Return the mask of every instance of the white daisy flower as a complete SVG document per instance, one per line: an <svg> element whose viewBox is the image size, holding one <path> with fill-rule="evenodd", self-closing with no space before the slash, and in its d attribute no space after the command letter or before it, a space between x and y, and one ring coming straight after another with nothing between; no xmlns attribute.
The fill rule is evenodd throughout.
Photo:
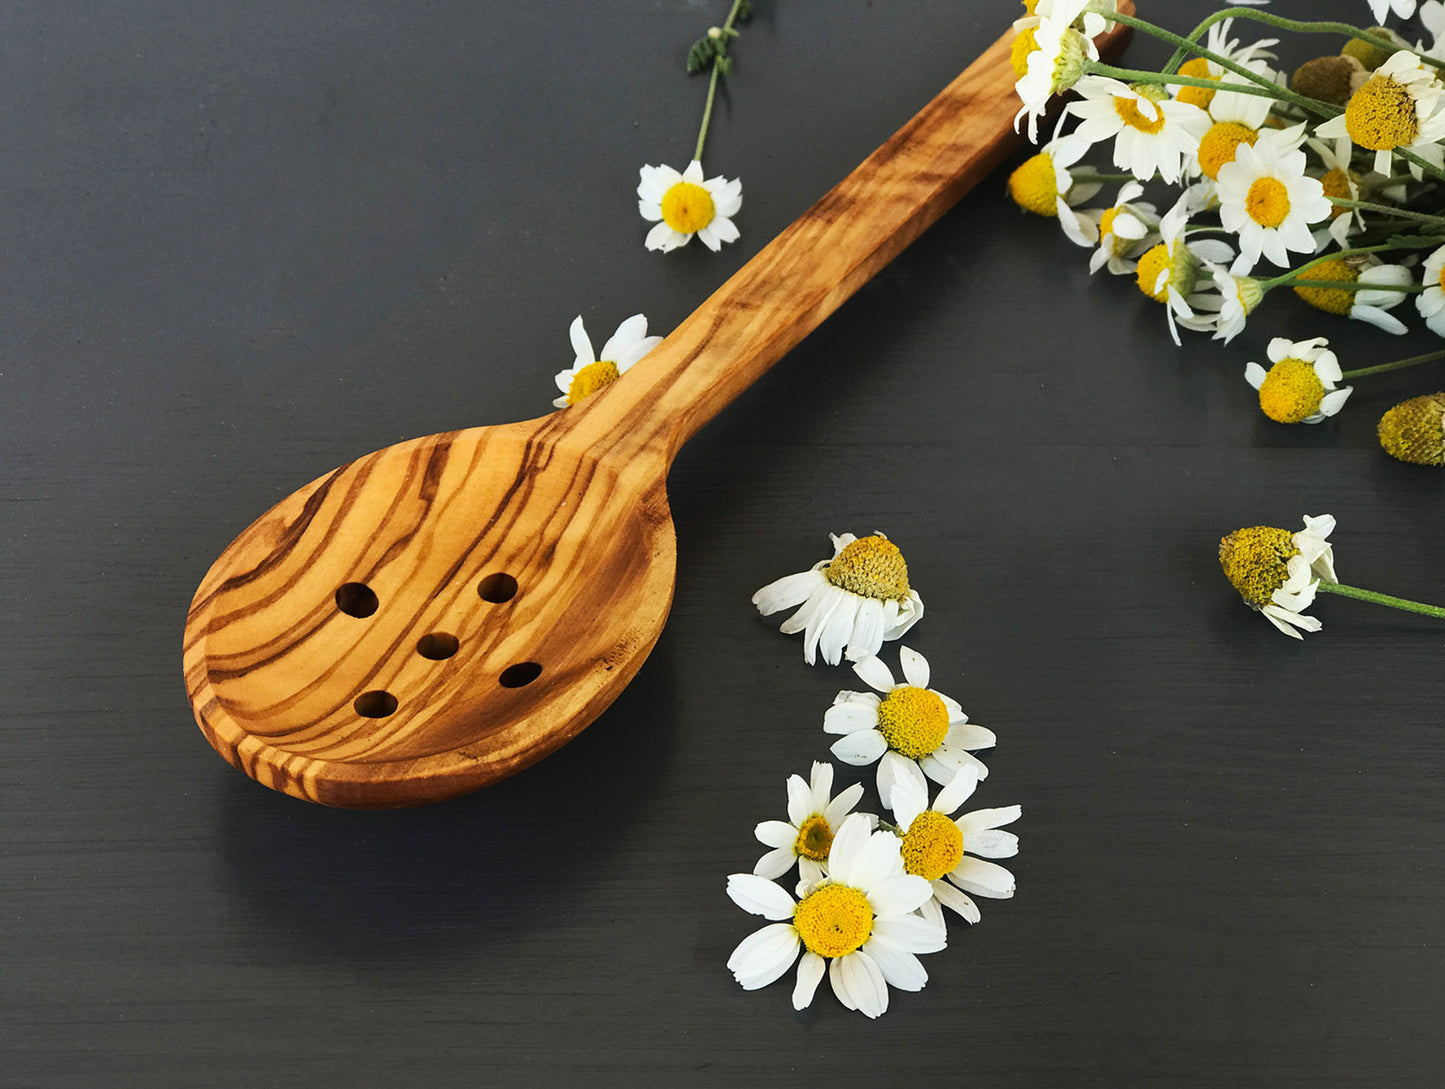
<svg viewBox="0 0 1445 1089"><path fill-rule="evenodd" d="M813 762L809 783L796 774L787 779L787 821L772 820L759 823L755 830L756 839L773 849L760 858L754 868L754 874L769 880L781 877L797 863L800 876L800 887L817 883L827 875L826 865L833 840L844 819L851 814L863 792L862 784L854 784L833 797L831 793L834 771L832 765L824 762Z"/></svg>
<svg viewBox="0 0 1445 1089"><path fill-rule="evenodd" d="M1091 34L1084 33L1074 25L1089 4L1089 0L1054 0L1047 15L1041 14L1036 24L1021 31L1021 40L1015 47L1027 48L1028 35L1032 35L1032 50L1026 54L1026 73L1016 82L1016 92L1024 104L1013 123L1016 131L1022 118L1027 118L1029 140L1038 143L1038 119L1045 111L1053 96L1075 85L1083 73L1085 60L1097 60L1099 55Z"/></svg>
<svg viewBox="0 0 1445 1089"><path fill-rule="evenodd" d="M1228 269L1212 264L1206 264L1213 278L1213 294L1195 295L1192 304L1196 310L1213 311L1213 338L1228 343L1244 329L1249 315L1255 310L1265 295L1261 282L1250 275L1251 266L1238 260Z"/></svg>
<svg viewBox="0 0 1445 1089"><path fill-rule="evenodd" d="M859 767L878 761L877 786L882 805L890 806L893 783L906 776L922 781L922 774L937 783L946 784L958 773L970 768L980 780L988 775L987 767L970 752L995 746L994 732L970 722L957 701L928 687L931 673L926 658L909 648L900 646L900 661L906 683L896 684L889 668L878 658L870 657L853 665L856 675L883 696L870 692L841 691L825 715L823 727L826 733L843 735L830 749L843 762Z"/></svg>
<svg viewBox="0 0 1445 1089"><path fill-rule="evenodd" d="M1258 526L1237 530L1220 540L1219 559L1226 576L1248 605L1260 612L1281 632L1300 640L1300 631L1317 632L1322 626L1318 619L1303 614L1313 601L1321 579L1337 582L1332 561L1332 547L1325 541L1336 523L1331 515L1304 516L1305 529L1293 534L1275 527Z"/></svg>
<svg viewBox="0 0 1445 1089"><path fill-rule="evenodd" d="M807 571L783 577L758 590L751 601L764 616L801 605L779 628L785 634L804 632L804 659L811 666L819 648L826 663L837 665L846 649L848 660L855 661L876 654L884 641L900 638L923 616L924 607L919 594L909 586L906 564L900 550L881 533L862 538L847 533L830 536L835 550L833 559L820 561Z"/></svg>
<svg viewBox="0 0 1445 1089"><path fill-rule="evenodd" d="M1416 307L1431 331L1445 337L1445 245L1431 252L1424 262L1422 276L1425 291L1416 297Z"/></svg>
<svg viewBox="0 0 1445 1089"><path fill-rule="evenodd" d="M1351 169L1353 144L1346 136L1332 141L1313 139L1307 141L1308 145L1319 157L1326 170L1320 179L1325 197L1361 201L1360 177ZM1360 210L1332 204L1330 222L1325 233L1315 232L1317 250L1322 250L1328 245L1327 238L1341 248L1347 248L1347 238L1358 230L1363 230L1365 225L1363 214Z"/></svg>
<svg viewBox="0 0 1445 1089"><path fill-rule="evenodd" d="M1094 196L1102 186L1096 182L1075 182L1071 170L1091 145L1070 136L1055 139L1011 173L1007 185L1010 196L1022 209L1039 215L1056 217L1070 240L1079 245L1092 246L1097 238L1098 226L1090 214L1074 211L1075 207Z"/></svg>
<svg viewBox="0 0 1445 1089"><path fill-rule="evenodd" d="M1376 69L1374 75L1351 96L1344 112L1317 127L1314 134L1322 138L1348 137L1357 145L1375 152L1374 171L1389 176L1393 152L1403 148L1439 168L1445 161L1445 150L1439 142L1445 137L1445 90L1435 78L1434 69L1425 65L1415 53L1401 49ZM1410 171L1416 179L1422 179L1421 167L1410 162Z"/></svg>
<svg viewBox="0 0 1445 1089"><path fill-rule="evenodd" d="M1200 299L1196 292L1205 261L1222 266L1234 258L1233 250L1225 243L1211 239L1188 241L1188 224L1191 211L1191 195L1187 191L1159 223L1160 240L1139 259L1135 282L1145 295L1165 305L1171 337L1176 345L1181 344L1176 325L1199 330L1213 328L1213 320L1197 316L1192 306Z"/></svg>
<svg viewBox="0 0 1445 1089"><path fill-rule="evenodd" d="M1278 336L1270 341L1267 351L1272 366L1267 370L1255 362L1247 363L1245 380L1259 392L1260 406L1265 415L1276 422L1314 424L1338 413L1351 393L1352 387L1338 387L1343 375L1336 354L1327 348L1328 340L1322 336L1299 343Z"/></svg>
<svg viewBox="0 0 1445 1089"><path fill-rule="evenodd" d="M1366 322L1398 336L1407 332L1406 325L1387 311L1403 302L1407 293L1390 288L1409 286L1415 282L1411 269L1401 265L1382 263L1371 254L1361 259L1333 258L1311 267L1301 280L1356 284L1354 288L1332 288L1295 285L1293 289L1296 295L1316 309Z"/></svg>
<svg viewBox="0 0 1445 1089"><path fill-rule="evenodd" d="M1121 187L1112 206L1102 212L1098 226L1098 245L1091 256L1089 268L1091 274L1106 266L1113 275L1130 275L1137 270L1137 262L1132 258L1150 244L1153 233L1160 223L1153 204L1137 200L1144 192L1142 185L1135 181L1128 181Z"/></svg>
<svg viewBox="0 0 1445 1089"><path fill-rule="evenodd" d="M1108 77L1087 74L1074 86L1081 99L1070 103L1066 109L1082 119L1074 134L1093 143L1114 138L1113 163L1146 183L1157 173L1166 183L1175 184L1182 175L1184 161L1196 155L1202 138L1210 125L1209 115L1195 106L1169 98L1157 85L1128 85Z"/></svg>
<svg viewBox="0 0 1445 1089"><path fill-rule="evenodd" d="M641 167L638 190L639 212L643 218L657 223L646 236L646 249L667 252L685 245L695 234L711 251L718 251L723 243L735 241L740 233L731 218L740 210L742 201L740 179L727 180L720 175L704 181L701 163L694 159L681 174L667 165Z"/></svg>
<svg viewBox="0 0 1445 1089"><path fill-rule="evenodd" d="M1015 884L1013 873L989 859L1010 858L1018 853L1018 836L999 829L1021 817L1020 805L974 811L951 820L952 815L973 793L978 780L971 769L965 769L940 790L930 806L926 787L920 780L902 779L893 786L892 809L900 837L900 850L906 872L929 879L934 894L918 911L925 918L943 927L943 907L953 910L971 924L979 921L980 912L968 893L988 898L1005 899L1014 896Z"/></svg>
<svg viewBox="0 0 1445 1089"><path fill-rule="evenodd" d="M1239 236L1240 258L1252 265L1261 255L1280 267L1290 266L1289 251L1314 253L1315 245L1309 224L1329 218L1332 207L1319 180L1306 175L1306 153L1291 145L1292 133L1262 132L1255 144L1243 143L1237 149L1235 159L1219 168L1217 183L1221 224Z"/></svg>
<svg viewBox="0 0 1445 1089"><path fill-rule="evenodd" d="M573 366L556 374L554 380L562 396L553 401L554 407L564 408L574 404L612 383L664 338L660 336L646 336L647 320L643 314L637 314L625 320L604 345L600 354L594 352L581 315L577 316L569 327L569 335L575 355Z"/></svg>
<svg viewBox="0 0 1445 1089"><path fill-rule="evenodd" d="M780 978L799 961L792 1001L795 1010L807 1008L826 969L833 992L843 1005L875 1019L888 1009L888 986L907 991L921 990L928 976L917 955L939 951L947 945L945 928L912 913L931 898L932 888L926 879L904 873L897 838L888 832L871 832L863 814L855 814L844 821L832 844L829 879L813 887L797 902L779 885L753 874L735 874L728 877L727 894L741 908L773 922L743 939L726 962L738 983L747 990L759 989Z"/></svg>

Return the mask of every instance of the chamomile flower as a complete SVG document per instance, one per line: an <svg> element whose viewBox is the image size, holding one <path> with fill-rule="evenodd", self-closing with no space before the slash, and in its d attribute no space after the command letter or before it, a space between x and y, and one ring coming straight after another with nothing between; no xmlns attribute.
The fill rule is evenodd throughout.
<svg viewBox="0 0 1445 1089"><path fill-rule="evenodd" d="M1268 48L1278 43L1278 39L1264 39L1241 46L1239 40L1231 37L1234 19L1228 18L1209 27L1206 45L1207 51L1241 65L1250 66L1254 60L1274 57ZM1178 69L1179 74L1199 79L1222 80L1229 71L1214 60L1201 55L1185 61ZM1178 86L1173 97L1209 111L1216 93L1216 89L1194 86ZM1266 112L1269 100L1264 100Z"/></svg>
<svg viewBox="0 0 1445 1089"><path fill-rule="evenodd" d="M787 779L787 821L772 820L759 823L755 830L756 839L772 849L758 860L753 873L768 880L779 878L797 863L802 886L815 884L827 875L826 865L834 838L844 819L850 815L863 793L862 784L855 784L832 796L834 770L831 764L814 761L808 783L796 774Z"/></svg>
<svg viewBox="0 0 1445 1089"><path fill-rule="evenodd" d="M1324 195L1328 199L1361 201L1360 176L1352 170L1352 145L1348 138L1339 138L1333 141L1311 139L1306 141L1327 169L1320 179ZM1349 235L1364 228L1364 217L1360 210L1332 204L1329 225L1324 235L1315 231L1316 249L1323 250L1327 244L1325 237L1333 240L1337 246L1344 248Z"/></svg>
<svg viewBox="0 0 1445 1089"><path fill-rule="evenodd" d="M1081 98L1066 108L1082 120L1073 134L1094 143L1114 138L1113 163L1145 183L1157 174L1171 185L1181 178L1184 161L1194 156L1210 123L1209 115L1195 106L1169 98L1158 85L1142 84L1131 86L1109 77L1087 74L1074 87Z"/></svg>
<svg viewBox="0 0 1445 1089"><path fill-rule="evenodd" d="M1322 337L1300 342L1278 337L1270 341L1267 351L1272 366L1267 370L1255 362L1247 363L1245 380L1259 392L1260 406L1265 415L1276 422L1316 424L1338 413L1351 393L1352 387L1338 387L1343 375L1336 354L1327 348L1328 340Z"/></svg>
<svg viewBox="0 0 1445 1089"><path fill-rule="evenodd" d="M978 780L972 769L965 769L940 790L930 806L925 783L914 779L902 779L894 784L891 807L898 830L905 872L926 878L932 886L933 896L918 909L921 916L943 927L945 906L972 924L980 920L979 910L968 894L1004 900L1013 896L1016 883L1011 872L989 859L1008 858L1018 854L1018 836L999 829L1022 816L1019 805L974 811L952 819L952 814L973 794Z"/></svg>
<svg viewBox="0 0 1445 1089"><path fill-rule="evenodd" d="M1445 151L1439 143L1445 136L1445 91L1432 72L1413 51L1399 50L1377 68L1374 75L1351 96L1344 112L1317 127L1315 134L1322 138L1348 137L1357 145L1375 152L1374 171L1389 176L1393 151L1406 150L1439 168L1445 160ZM1419 180L1422 176L1421 168L1411 161L1409 170Z"/></svg>
<svg viewBox="0 0 1445 1089"><path fill-rule="evenodd" d="M1016 131L1021 119L1027 118L1029 140L1038 142L1038 122L1053 96L1074 86L1083 74L1085 60L1098 60L1099 54L1091 36L1074 26L1090 0L1054 0L1049 14L1040 17L1037 24L1020 33L1031 34L1034 48L1025 54L1025 74L1016 82L1016 91L1023 104L1013 123Z"/></svg>
<svg viewBox="0 0 1445 1089"><path fill-rule="evenodd" d="M1100 184L1096 182L1075 182L1071 170L1091 145L1071 137L1063 137L1052 141L1012 172L1007 183L1010 196L1022 209L1039 215L1056 217L1069 238L1078 245L1091 246L1097 238L1098 228L1093 219L1074 210L1076 206L1088 200L1098 192Z"/></svg>
<svg viewBox="0 0 1445 1089"><path fill-rule="evenodd" d="M1365 321L1391 334L1401 335L1407 331L1406 326L1387 311L1401 303L1407 293L1391 289L1391 285L1402 287L1415 283L1410 269L1400 265L1380 263L1372 254L1362 259L1332 258L1310 268L1304 279L1322 282L1353 283L1360 286L1348 288L1293 286L1294 293L1311 306L1322 311Z"/></svg>
<svg viewBox="0 0 1445 1089"><path fill-rule="evenodd" d="M1414 398L1394 406L1383 414L1377 426L1377 433L1382 448L1393 457L1408 463L1431 466L1445 466L1445 391Z"/></svg>
<svg viewBox="0 0 1445 1089"><path fill-rule="evenodd" d="M1249 315L1256 309L1266 293L1261 281L1249 275L1250 265L1237 261L1229 270L1216 265L1209 266L1217 295L1217 303L1196 300L1195 307L1202 309L1207 308L1215 311L1212 338L1228 343L1244 329Z"/></svg>
<svg viewBox="0 0 1445 1089"><path fill-rule="evenodd" d="M1104 266L1114 275L1132 275L1138 269L1134 256L1146 247L1159 222L1154 204L1138 200L1145 190L1137 181L1128 181L1121 187L1112 206L1102 212L1098 226L1098 245L1090 259L1089 267L1091 275Z"/></svg>
<svg viewBox="0 0 1445 1089"><path fill-rule="evenodd" d="M1332 548L1326 541L1336 522L1331 515L1304 516L1305 529L1293 534L1275 527L1257 526L1236 530L1220 540L1219 557L1224 573L1248 605L1259 611L1283 633L1299 640L1301 631L1317 632L1323 625L1303 612L1313 601L1321 579L1337 582L1332 563Z"/></svg>
<svg viewBox="0 0 1445 1089"><path fill-rule="evenodd" d="M890 988L917 992L927 983L927 973L917 957L946 947L945 928L913 913L932 896L932 887L925 878L904 873L897 838L887 831L871 832L865 815L855 814L844 821L832 843L829 878L807 890L798 902L779 885L753 874L734 874L728 877L727 893L737 905L772 922L741 941L726 963L743 989L756 990L778 980L798 961L792 1004L797 1011L809 1007L825 971L835 995L844 1006L875 1019L887 1010Z"/></svg>
<svg viewBox="0 0 1445 1089"><path fill-rule="evenodd" d="M943 785L964 769L971 769L979 779L987 777L987 767L969 751L993 747L997 740L992 731L969 722L958 702L928 687L931 673L926 658L909 648L900 647L900 660L906 683L897 684L886 664L872 656L854 664L854 672L879 694L841 691L824 717L824 732L843 735L832 747L833 754L846 763L860 767L878 761L877 788L883 805L890 805L892 785L904 776L922 780L922 774Z"/></svg>
<svg viewBox="0 0 1445 1089"><path fill-rule="evenodd" d="M575 355L573 366L555 375L555 383L563 395L553 401L554 407L565 408L611 384L664 338L657 336L647 336L647 318L638 313L625 320L603 346L601 353L595 353L581 316L576 317L569 327L569 335Z"/></svg>
<svg viewBox="0 0 1445 1089"><path fill-rule="evenodd" d="M807 571L790 575L766 585L753 595L752 602L763 616L801 605L779 628L785 634L804 632L804 660L811 666L820 648L825 662L836 666L845 651L851 662L876 654L884 641L900 638L921 618L925 607L916 590L910 587L905 559L898 548L881 533L860 539L847 533L830 536L835 550L833 559L820 561Z"/></svg>
<svg viewBox="0 0 1445 1089"><path fill-rule="evenodd" d="M1240 257L1252 265L1261 255L1282 268L1289 266L1289 251L1313 253L1316 245L1309 224L1329 218L1332 207L1319 180L1305 175L1306 153L1291 145L1291 134L1262 133L1256 143L1239 145L1234 160L1220 167L1217 182L1221 224L1239 236Z"/></svg>
<svg viewBox="0 0 1445 1089"><path fill-rule="evenodd" d="M709 250L718 251L723 243L735 241L740 234L731 217L740 211L742 200L740 179L727 180L720 175L705 181L700 161L694 159L681 174L667 165L641 167L638 190L639 212L643 218L657 224L647 233L646 249L667 252L685 245L695 234Z"/></svg>
<svg viewBox="0 0 1445 1089"><path fill-rule="evenodd" d="M1191 206L1187 192L1163 218L1159 225L1160 241L1139 258L1135 282L1145 295L1165 305L1171 337L1176 345L1180 344L1176 324L1197 329L1213 327L1212 319L1199 319L1193 309L1204 261L1223 266L1234 258L1233 250L1226 244L1212 239L1188 241L1188 225Z"/></svg>
<svg viewBox="0 0 1445 1089"><path fill-rule="evenodd" d="M1431 252L1423 263L1422 278L1425 289L1416 299L1416 307L1430 329L1438 335L1445 336L1445 245Z"/></svg>

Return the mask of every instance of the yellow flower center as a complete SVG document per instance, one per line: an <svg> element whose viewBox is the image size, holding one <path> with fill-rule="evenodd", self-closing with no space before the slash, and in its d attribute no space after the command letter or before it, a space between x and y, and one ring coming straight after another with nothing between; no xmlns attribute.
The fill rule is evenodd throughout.
<svg viewBox="0 0 1445 1089"><path fill-rule="evenodd" d="M799 826L799 833L795 842L795 852L799 855L818 862L827 861L833 838L833 831L822 814L812 814Z"/></svg>
<svg viewBox="0 0 1445 1089"><path fill-rule="evenodd" d="M1245 207L1248 215L1257 223L1266 228L1278 228L1286 219L1290 210L1290 202L1287 187L1277 177L1263 176L1253 182L1246 194Z"/></svg>
<svg viewBox="0 0 1445 1089"><path fill-rule="evenodd" d="M1443 290L1445 290L1445 265L1442 265L1441 271L1439 276L1437 279L1437 285Z"/></svg>
<svg viewBox="0 0 1445 1089"><path fill-rule="evenodd" d="M1227 163L1234 161L1240 144L1254 145L1258 137L1258 131L1237 122L1216 122L1206 133L1201 142L1198 154L1199 167L1208 178L1217 180L1219 169Z"/></svg>
<svg viewBox="0 0 1445 1089"><path fill-rule="evenodd" d="M1320 403L1326 391L1312 364L1291 356L1276 363L1269 371L1259 389L1259 401L1261 409L1267 417L1281 423L1297 423L1318 411Z"/></svg>
<svg viewBox="0 0 1445 1089"><path fill-rule="evenodd" d="M620 373L615 361L597 361L583 367L575 373L570 383L567 396L569 405L575 405L586 397L606 387L619 378Z"/></svg>
<svg viewBox="0 0 1445 1089"><path fill-rule="evenodd" d="M1032 16L1035 12L1037 0L1022 0L1023 6L1027 15Z"/></svg>
<svg viewBox="0 0 1445 1089"><path fill-rule="evenodd" d="M1040 152L1030 158L1012 172L1008 180L1008 190L1012 199L1024 210L1040 215L1052 217L1057 215L1057 179L1052 157L1046 152Z"/></svg>
<svg viewBox="0 0 1445 1089"><path fill-rule="evenodd" d="M934 752L944 741L948 730L948 711L941 698L931 690L904 685L893 689L881 702L878 709L878 729L891 749L915 761Z"/></svg>
<svg viewBox="0 0 1445 1089"><path fill-rule="evenodd" d="M1325 197L1329 198L1352 199L1352 179L1344 169L1334 168L1320 178ZM1332 205L1330 215L1332 219L1349 213L1349 208L1337 205Z"/></svg>
<svg viewBox="0 0 1445 1089"><path fill-rule="evenodd" d="M1219 551L1220 562L1226 576L1245 601L1258 608L1270 603L1274 592L1288 580L1287 562L1290 558L1300 553L1289 531L1272 527L1256 526L1237 530L1221 539Z"/></svg>
<svg viewBox="0 0 1445 1089"><path fill-rule="evenodd" d="M1012 67L1017 77L1022 78L1027 74L1027 68L1028 56L1039 48L1036 41L1036 27L1029 27L1019 33L1012 44L1010 58Z"/></svg>
<svg viewBox="0 0 1445 1089"><path fill-rule="evenodd" d="M1138 95L1155 103L1154 118L1147 117L1140 109L1136 98L1116 95L1113 100L1116 111L1127 126L1149 134L1157 134L1165 124L1164 114L1157 104L1164 96L1164 92L1156 86L1146 85L1134 85L1130 88Z"/></svg>
<svg viewBox="0 0 1445 1089"><path fill-rule="evenodd" d="M890 541L879 534L858 539L843 548L823 571L825 578L832 584L859 596L885 600L905 600L910 595L906 564L900 550Z"/></svg>
<svg viewBox="0 0 1445 1089"><path fill-rule="evenodd" d="M1207 111L1216 92L1212 89L1192 86L1179 87L1175 96L1178 101L1189 103ZM1182 64L1178 70L1179 75L1217 81L1218 77L1211 72L1207 58L1195 57Z"/></svg>
<svg viewBox="0 0 1445 1089"><path fill-rule="evenodd" d="M1413 143L1418 133L1418 117L1416 105L1407 87L1386 76L1374 75L1352 95L1346 108L1346 130L1355 144L1373 150L1387 150Z"/></svg>
<svg viewBox="0 0 1445 1089"><path fill-rule="evenodd" d="M693 234L709 224L715 216L714 200L703 186L682 180L669 188L661 202L662 217L669 227L684 234Z"/></svg>
<svg viewBox="0 0 1445 1089"><path fill-rule="evenodd" d="M1113 229L1113 225L1118 215L1122 211L1121 207L1116 206L1108 209L1101 216L1099 227L1101 238L1111 236Z"/></svg>
<svg viewBox="0 0 1445 1089"><path fill-rule="evenodd" d="M1354 289L1306 287L1294 287L1296 295L1316 309L1339 315L1348 315L1353 303ZM1344 260L1336 258L1322 263L1309 270L1307 278L1320 281L1355 282L1359 275L1358 271Z"/></svg>
<svg viewBox="0 0 1445 1089"><path fill-rule="evenodd" d="M1152 247L1139 259L1136 278L1139 289L1147 296L1160 302L1166 302L1168 282L1167 278L1160 284L1160 273L1171 266L1171 261L1167 246L1161 242ZM1156 282L1160 285L1156 291Z"/></svg>
<svg viewBox="0 0 1445 1089"><path fill-rule="evenodd" d="M936 880L953 870L963 858L963 836L957 825L944 814L933 810L923 810L912 822L903 838L901 849L905 870L908 874L921 876L931 881Z"/></svg>
<svg viewBox="0 0 1445 1089"><path fill-rule="evenodd" d="M859 949L871 935L874 919L872 909L863 893L849 886L830 884L818 888L800 901L794 913L793 924L806 948L819 956L833 958L844 956Z"/></svg>
<svg viewBox="0 0 1445 1089"><path fill-rule="evenodd" d="M1445 465L1445 391L1439 393L1413 398L1391 408L1380 419L1377 430L1382 448L1393 457L1409 463L1436 466Z"/></svg>

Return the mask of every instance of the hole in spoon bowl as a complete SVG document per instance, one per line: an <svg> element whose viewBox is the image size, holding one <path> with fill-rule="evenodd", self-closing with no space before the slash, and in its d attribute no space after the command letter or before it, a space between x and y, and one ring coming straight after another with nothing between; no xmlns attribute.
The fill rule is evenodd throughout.
<svg viewBox="0 0 1445 1089"><path fill-rule="evenodd" d="M499 681L502 686L510 688L521 688L535 680L542 671L542 666L535 662L521 662L508 667L500 674Z"/></svg>
<svg viewBox="0 0 1445 1089"><path fill-rule="evenodd" d="M395 712L398 706L398 699L389 692L382 690L372 690L359 695L355 700L353 705L356 712L360 715L370 718L381 718L386 717Z"/></svg>
<svg viewBox="0 0 1445 1089"><path fill-rule="evenodd" d="M482 579L478 586L478 593L483 600L494 603L502 603L508 601L514 597L518 591L518 584L516 579L509 574L498 572L489 575Z"/></svg>
<svg viewBox="0 0 1445 1089"><path fill-rule="evenodd" d="M417 651L422 657L432 660L440 661L451 657L456 654L459 648L459 641L457 637L451 634L443 632L432 632L421 637L417 644Z"/></svg>
<svg viewBox="0 0 1445 1089"><path fill-rule="evenodd" d="M379 606L378 597L370 587L363 583L351 582L342 585L335 591L335 600L339 609L348 615L359 618L365 618L374 614Z"/></svg>

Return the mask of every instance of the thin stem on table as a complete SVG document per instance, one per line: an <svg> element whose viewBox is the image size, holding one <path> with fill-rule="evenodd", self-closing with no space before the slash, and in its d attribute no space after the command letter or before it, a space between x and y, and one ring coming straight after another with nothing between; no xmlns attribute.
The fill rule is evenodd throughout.
<svg viewBox="0 0 1445 1089"><path fill-rule="evenodd" d="M1319 592L1331 593L1383 605L1401 610L1438 618L1445 619L1445 608L1438 606L1413 601L1328 581L1321 580L1317 588Z"/></svg>
<svg viewBox="0 0 1445 1089"><path fill-rule="evenodd" d="M718 84L722 73L715 56L712 64L707 96L703 115L693 157L697 161L701 161L707 133L709 126ZM724 39L737 36L733 28L740 11L746 0L735 0L721 29Z"/></svg>
<svg viewBox="0 0 1445 1089"><path fill-rule="evenodd" d="M1386 363L1365 367L1343 372L1342 379L1351 380L1361 377L1392 371L1440 359L1445 357L1445 349Z"/></svg>

